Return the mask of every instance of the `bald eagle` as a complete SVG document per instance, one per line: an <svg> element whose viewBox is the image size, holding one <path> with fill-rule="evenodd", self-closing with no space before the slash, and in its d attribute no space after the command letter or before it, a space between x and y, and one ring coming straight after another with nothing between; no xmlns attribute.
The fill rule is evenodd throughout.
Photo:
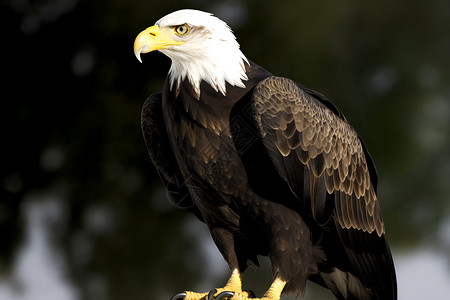
<svg viewBox="0 0 450 300"><path fill-rule="evenodd" d="M142 131L149 154L173 202L196 215L207 226L216 245L231 269L231 277L224 287L205 293L187 291L174 295L173 299L195 300L232 298L238 300L256 297L251 292L242 290L243 275L249 261L258 264L258 255L270 257L273 281L262 299L278 300L283 292L304 295L307 279L331 290L337 299L397 299L396 277L393 261L385 235L385 229L377 196L377 176L374 164L360 137L337 108L323 95L287 78L276 77L250 60L242 53L234 35L226 23L209 13L193 10L179 10L164 17L138 35L134 44L135 55L141 62L141 54L157 50L168 56L172 63L162 91L151 95L145 102L142 112Z"/></svg>

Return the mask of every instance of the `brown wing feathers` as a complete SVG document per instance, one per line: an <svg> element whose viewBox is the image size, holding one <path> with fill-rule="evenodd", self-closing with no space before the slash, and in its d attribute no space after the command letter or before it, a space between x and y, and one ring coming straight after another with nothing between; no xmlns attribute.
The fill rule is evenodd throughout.
<svg viewBox="0 0 450 300"><path fill-rule="evenodd" d="M275 77L269 77L260 83L255 89L253 96L254 117L265 147L279 175L286 181L298 200L303 203L303 207L310 208L312 217L322 226L331 226L323 242L323 247L328 256L329 267L340 266L340 270L355 275L364 287L359 288L351 283L353 278L349 274L347 285L339 288L329 287L338 298L352 299L361 293L371 299L397 299L395 272L389 248L384 236L384 226L376 193L377 178L373 163L359 137L340 112L323 96L288 79ZM325 280L338 275L326 272L321 274ZM340 256L339 248L341 244L345 248L346 257ZM337 237L330 236L337 233Z"/></svg>
<svg viewBox="0 0 450 300"><path fill-rule="evenodd" d="M256 120L263 137L269 134L275 141L276 149L268 143L264 145L271 151L277 151L284 157L295 155L299 163L306 165L312 175L310 179L310 191L313 213L316 217L317 210L324 206L320 201L325 201L323 193L316 191L318 181L325 181L326 193L335 195L335 203L334 216L337 223L343 228L350 229L358 229L371 233L375 231L380 237L384 232L384 227L374 186L371 182L371 177L362 144L357 134L345 119L338 116L331 110L319 101L305 92L294 82L285 78L269 77L258 85L254 92L254 105ZM287 180L288 175L284 169L281 173Z"/></svg>
<svg viewBox="0 0 450 300"><path fill-rule="evenodd" d="M164 124L162 110L162 93L158 92L150 96L145 102L142 109L141 118L141 126L144 139L150 158L156 169L163 183L166 187L168 191L168 195L171 199L173 204L194 213L203 222L203 218L194 203L185 184L185 182L171 149L166 129Z"/></svg>

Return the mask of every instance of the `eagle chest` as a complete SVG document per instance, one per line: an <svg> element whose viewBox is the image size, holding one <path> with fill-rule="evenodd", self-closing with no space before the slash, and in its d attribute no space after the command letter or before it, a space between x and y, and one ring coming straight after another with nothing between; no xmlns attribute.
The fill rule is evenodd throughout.
<svg viewBox="0 0 450 300"><path fill-rule="evenodd" d="M229 127L228 112L221 112L220 116L206 112L200 113L191 105L189 111L183 106L171 104L165 110L165 120L172 149L191 193L200 194L198 198L205 199L204 190L214 190L216 194L214 197L222 198L224 202L230 202L230 196L243 197L247 192L247 180L245 170L233 143Z"/></svg>

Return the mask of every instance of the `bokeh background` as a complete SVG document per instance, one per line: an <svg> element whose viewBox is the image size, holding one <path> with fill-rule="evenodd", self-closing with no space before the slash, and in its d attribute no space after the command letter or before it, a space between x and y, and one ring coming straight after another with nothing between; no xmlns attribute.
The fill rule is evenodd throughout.
<svg viewBox="0 0 450 300"><path fill-rule="evenodd" d="M207 290L223 285L229 274L226 265L211 241L204 225L170 204L147 155L140 132L140 109L147 96L161 89L171 61L159 53L146 54L141 65L134 56L132 46L136 35L164 15L179 8L196 8L212 12L232 26L246 56L278 75L292 78L327 95L343 112L363 138L376 163L379 176L379 195L398 274L400 299L450 299L450 2L446 0L374 1L305 1L225 0L221 1L53 0L2 0L0 5L1 35L1 104L0 253L0 300L99 300L168 299L173 293L187 289ZM271 282L267 261L263 261L263 270L248 270L246 286L261 295ZM331 293L309 284L306 299L333 299Z"/></svg>

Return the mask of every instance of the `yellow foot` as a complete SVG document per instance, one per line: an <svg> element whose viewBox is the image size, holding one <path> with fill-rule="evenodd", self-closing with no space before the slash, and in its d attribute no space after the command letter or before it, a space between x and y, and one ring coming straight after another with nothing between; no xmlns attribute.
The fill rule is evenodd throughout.
<svg viewBox="0 0 450 300"><path fill-rule="evenodd" d="M197 293L188 291L176 294L172 296L170 300L279 300L284 287L286 285L286 281L276 278L262 298L256 298L253 292L249 291L242 291L241 275L237 269L233 271L233 272L230 278L224 288L216 289L211 290L209 293Z"/></svg>
<svg viewBox="0 0 450 300"><path fill-rule="evenodd" d="M208 295L206 300L239 300L256 299L255 294L251 291L231 291L224 288L220 289L214 289L210 291Z"/></svg>
<svg viewBox="0 0 450 300"><path fill-rule="evenodd" d="M281 278L276 278L271 285L262 298L256 298L253 292L249 291L243 291L240 289L235 292L227 290L227 285L222 291L216 292L216 290L212 290L208 295L207 300L213 300L211 299L218 300L279 300L282 292L286 284L286 281L279 279Z"/></svg>
<svg viewBox="0 0 450 300"><path fill-rule="evenodd" d="M256 297L252 291L241 291L237 292L226 290L223 288L219 289L214 289L207 293L199 293L187 291L188 292L183 292L176 294L169 299L172 300L228 300L226 299L241 300L253 299Z"/></svg>
<svg viewBox="0 0 450 300"><path fill-rule="evenodd" d="M218 300L257 300L255 294L251 291L234 292L230 291L219 291L214 294L211 298L206 300L213 300L211 299ZM214 291L213 289L210 293Z"/></svg>

